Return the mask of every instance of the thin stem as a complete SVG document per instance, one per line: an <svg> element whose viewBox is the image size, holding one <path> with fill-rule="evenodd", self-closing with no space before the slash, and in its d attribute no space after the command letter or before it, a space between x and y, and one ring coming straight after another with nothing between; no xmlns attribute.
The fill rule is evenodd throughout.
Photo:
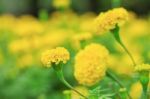
<svg viewBox="0 0 150 99"><path fill-rule="evenodd" d="M131 60L132 61L134 66L136 66L136 63L132 55L123 43L120 37L119 32L120 29L118 25L116 25L115 29L111 30L112 33L117 42L120 44L129 56Z"/></svg>
<svg viewBox="0 0 150 99"><path fill-rule="evenodd" d="M149 72L145 71L141 72L140 73L140 81L142 85L143 89L143 96L146 98L144 99L149 99L148 96L148 90L149 76Z"/></svg>
<svg viewBox="0 0 150 99"><path fill-rule="evenodd" d="M112 79L116 82L117 82L120 87L123 88L124 88L124 86L114 75L110 72L108 71L107 70L106 75Z"/></svg>
<svg viewBox="0 0 150 99"><path fill-rule="evenodd" d="M121 88L125 88L123 84L110 72L108 71L107 70L106 75L116 82ZM126 92L129 98L130 99L132 99L128 92Z"/></svg>
<svg viewBox="0 0 150 99"><path fill-rule="evenodd" d="M77 93L81 96L86 99L88 99L88 98L78 91L71 86L65 79L63 75L62 70L60 71L56 71L57 75L62 82L69 88Z"/></svg>

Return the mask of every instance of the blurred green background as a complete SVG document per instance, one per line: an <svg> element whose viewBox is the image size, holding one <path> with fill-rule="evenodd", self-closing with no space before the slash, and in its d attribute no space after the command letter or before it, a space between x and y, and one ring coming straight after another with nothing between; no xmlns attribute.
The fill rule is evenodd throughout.
<svg viewBox="0 0 150 99"><path fill-rule="evenodd" d="M39 10L42 9L46 9L50 12L56 11L52 5L52 0L0 0L0 14L7 13L11 13L17 15L26 14L30 14L37 15ZM111 9L111 2L114 0L72 0L71 4L71 8L75 11L79 13L84 13L88 11L93 11L97 13L101 12L99 11L104 11L109 9L110 7ZM150 0L121 0L121 6L123 6L129 10L131 10L135 12L140 15L144 15L149 13L150 11Z"/></svg>
<svg viewBox="0 0 150 99"><path fill-rule="evenodd" d="M68 45L65 40L59 41L60 38L65 39L67 38L62 36L65 35L70 38L77 33L88 32L83 29L89 29L90 26L88 26L94 17L91 14L83 15L87 12L94 12L98 14L99 12L108 10L112 8L112 0L71 0L71 9L75 12L66 14L59 13L55 13L56 9L52 4L52 0L0 0L0 15L7 14L11 14L17 16L23 16L25 17L16 17L9 15L0 16L0 78L0 99L62 99L63 96L62 91L68 89L58 80L53 69L41 68L42 65L39 59L42 51L49 48L59 46L63 46L68 49L71 54L71 59L69 63L64 67L66 79L73 85L77 85L77 81L75 79L73 75L73 67L74 57L77 51L71 46L70 41ZM126 31L125 31L126 36L128 39L130 47L137 44L139 48L138 49L143 48L140 54L143 58L144 62L150 63L149 59L150 55L150 47L149 42L150 38L149 34L150 34L149 26L150 20L144 19L135 19L130 23L134 31L142 25L142 29L139 34L139 37L136 32L132 32L133 36L128 35ZM150 0L121 0L121 6L125 7L125 8L134 12L140 16L149 16L150 8ZM118 55L120 60L122 53L119 47L115 48L116 44L114 40L109 33L99 38L100 37L96 37L91 40L93 42L100 42L106 46L109 49L110 53L114 53ZM48 14L52 14L52 17L49 15L47 22L36 19L30 16L24 16L27 14L32 15L37 17L41 9L45 9L49 12ZM22 47L21 51L16 52L12 54L9 48L13 44L12 50L16 47ZM124 76L125 80L132 81L129 76ZM17 68L18 63L25 68ZM35 32L32 34L23 34L25 30L26 33L31 32ZM27 62L28 58L32 60L31 64ZM57 39L59 43L58 45L53 37ZM30 47L27 46L20 46L24 44L30 45ZM43 46L40 42L44 40L45 40ZM56 44L51 45L51 42L56 43ZM31 44L35 42L35 46ZM68 18L71 20L68 23ZM60 33L62 37L59 36L59 31ZM39 42L42 45L38 46ZM26 51L26 48L31 51ZM126 30L131 29L127 27ZM138 44L134 42L137 40ZM136 51L137 51L137 47L135 47ZM28 64L30 66L24 66ZM101 83L105 84L105 81ZM20 61L23 62L21 65ZM49 40L49 36L51 40L53 41Z"/></svg>

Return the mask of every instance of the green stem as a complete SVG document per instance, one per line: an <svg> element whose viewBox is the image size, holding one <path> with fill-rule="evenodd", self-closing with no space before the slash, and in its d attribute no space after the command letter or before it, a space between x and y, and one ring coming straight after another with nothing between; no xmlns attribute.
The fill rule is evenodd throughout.
<svg viewBox="0 0 150 99"><path fill-rule="evenodd" d="M112 73L108 71L107 70L106 75L116 82L121 88L125 88L123 84L115 77L116 76L112 74ZM132 99L128 92L126 92L129 98L130 99Z"/></svg>
<svg viewBox="0 0 150 99"><path fill-rule="evenodd" d="M71 86L65 79L63 75L62 68L62 66L60 65L55 66L55 64L53 67L58 77L62 83L63 83L69 88L77 93L81 96L86 99L88 99L88 98L78 91Z"/></svg>
<svg viewBox="0 0 150 99"><path fill-rule="evenodd" d="M129 56L131 60L132 61L134 66L136 66L136 63L132 55L126 47L121 40L119 33L119 29L120 30L118 25L116 25L116 28L112 30L111 31L115 39L123 48Z"/></svg>
<svg viewBox="0 0 150 99"><path fill-rule="evenodd" d="M71 99L71 91L69 90L65 90L64 92L63 90L64 98L67 99Z"/></svg>
<svg viewBox="0 0 150 99"><path fill-rule="evenodd" d="M140 81L142 85L143 89L143 96L146 98L144 99L149 99L148 96L149 98L148 94L148 90L149 76L149 72L145 71L141 72L140 73Z"/></svg>

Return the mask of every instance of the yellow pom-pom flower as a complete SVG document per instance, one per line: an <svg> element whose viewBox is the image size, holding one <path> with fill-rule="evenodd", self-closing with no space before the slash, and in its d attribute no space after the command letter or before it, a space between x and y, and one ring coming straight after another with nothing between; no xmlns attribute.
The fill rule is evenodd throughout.
<svg viewBox="0 0 150 99"><path fill-rule="evenodd" d="M95 19L94 23L95 29L94 28L95 32L101 33L100 34L108 31L114 29L116 25L119 25L120 26L125 23L128 19L128 11L127 13L126 9L122 8L115 8L113 9L108 11L104 13L100 13L100 15Z"/></svg>
<svg viewBox="0 0 150 99"><path fill-rule="evenodd" d="M107 68L106 66L109 53L107 49L102 45L93 43L94 44L91 44L85 47L86 48L82 50L76 55L75 60L75 71L74 73L75 77L80 84L86 85L90 86L95 84L102 79L105 75L105 73Z"/></svg>
<svg viewBox="0 0 150 99"><path fill-rule="evenodd" d="M66 49L62 47L57 47L57 48L45 51L46 52L43 52L41 59L41 60L44 65L44 66L49 67L51 67L52 63L55 63L56 65L60 63L61 62L65 63L64 64L70 59L70 55L67 49Z"/></svg>
<svg viewBox="0 0 150 99"><path fill-rule="evenodd" d="M139 71L137 72L144 71L150 71L150 65L148 64L140 64L142 65L138 65L135 67L135 71Z"/></svg>

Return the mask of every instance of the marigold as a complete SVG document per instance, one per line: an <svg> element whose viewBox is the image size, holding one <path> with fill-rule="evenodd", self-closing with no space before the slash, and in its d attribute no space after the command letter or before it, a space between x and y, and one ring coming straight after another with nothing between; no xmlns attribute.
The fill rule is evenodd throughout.
<svg viewBox="0 0 150 99"><path fill-rule="evenodd" d="M91 44L85 47L86 48L82 50L76 55L75 60L75 70L74 74L76 79L77 79L80 84L86 85L90 86L95 84L105 76L106 66L108 55L109 53L107 49L102 45L93 43L94 44Z"/></svg>
<svg viewBox="0 0 150 99"><path fill-rule="evenodd" d="M142 65L138 65L135 67L135 71L140 71L138 72L143 71L150 71L150 65L148 64L140 64Z"/></svg>
<svg viewBox="0 0 150 99"><path fill-rule="evenodd" d="M128 19L128 11L127 13L126 9L122 8L115 8L111 10L104 13L100 13L100 15L95 19L94 24L95 28L95 32L102 33L103 33L115 28L116 25L120 25L119 26L125 23Z"/></svg>
<svg viewBox="0 0 150 99"><path fill-rule="evenodd" d="M59 64L61 62L65 63L69 60L70 56L70 55L67 49L66 49L62 47L57 47L57 48L45 51L46 52L43 52L41 59L41 60L44 65L44 66L49 67L50 67L52 63Z"/></svg>

